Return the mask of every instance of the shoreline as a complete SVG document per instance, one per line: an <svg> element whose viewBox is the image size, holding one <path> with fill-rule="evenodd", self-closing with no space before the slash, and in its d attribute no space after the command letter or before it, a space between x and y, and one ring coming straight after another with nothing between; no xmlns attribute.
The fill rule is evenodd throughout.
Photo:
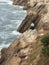
<svg viewBox="0 0 49 65"><path fill-rule="evenodd" d="M0 54L2 54L0 62L1 65L45 65L45 63L47 65L47 63L48 61L48 64L49 65L49 61L49 57L45 57L41 52L41 51L43 47L41 41L41 40L43 37L44 36L48 34L49 34L49 2L48 4L38 3L32 7L31 8L29 4L29 7L27 9L27 13L28 13L26 17L22 22L18 29L18 31L22 33L22 36L18 39L14 40L12 44L7 48L3 48L1 52L3 52ZM33 22L35 24L34 28L30 27ZM20 4L19 3L21 4L22 3L20 2L16 4ZM20 0L22 1L24 0ZM46 63L45 62L46 60Z"/></svg>

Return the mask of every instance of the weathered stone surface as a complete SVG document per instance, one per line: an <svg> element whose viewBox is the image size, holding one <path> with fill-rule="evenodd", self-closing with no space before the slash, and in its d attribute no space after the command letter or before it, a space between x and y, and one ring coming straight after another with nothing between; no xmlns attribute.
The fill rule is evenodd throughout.
<svg viewBox="0 0 49 65"><path fill-rule="evenodd" d="M23 6L27 5L27 4L29 0L13 0L13 4L15 5L19 5Z"/></svg>
<svg viewBox="0 0 49 65"><path fill-rule="evenodd" d="M32 29L28 30L22 34L22 39L23 39L27 42L34 42L34 40L36 40L38 36L38 33L36 29L32 30L30 30ZM20 38L20 40L21 40L21 39Z"/></svg>
<svg viewBox="0 0 49 65"><path fill-rule="evenodd" d="M10 47L7 49L2 49L2 56L0 60L0 65L23 65L28 64L28 61L30 65L31 64L35 65L35 61L36 63L39 62L40 58L41 57L37 56L41 54L42 46L40 40L41 37L38 38L39 35L37 34L39 33L36 29L34 30L28 30L22 34L22 36L18 39L13 42L11 46L10 44ZM42 33L44 32L42 31L41 31ZM39 59L38 60L38 58L39 58ZM24 63L23 64L23 62L24 62Z"/></svg>
<svg viewBox="0 0 49 65"><path fill-rule="evenodd" d="M49 30L49 22L45 22L47 23L43 24L43 29L45 30Z"/></svg>
<svg viewBox="0 0 49 65"><path fill-rule="evenodd" d="M48 27L49 21L49 3L45 3L46 6L45 7L43 10L40 8L42 3L45 4L43 2L41 3L38 2L35 6L35 7L32 6L33 2L32 0L31 0L32 4L28 2L31 2L28 0L26 0L22 1L24 0L19 1L21 0L16 0L17 3L14 4L22 5L20 4L23 2L26 2L27 1L28 4L26 5L31 4L32 7L29 9L29 14L27 15L33 14L33 11L34 13L35 15L36 13L37 11L38 13L40 17L40 20L36 19L36 21L34 20L36 23L38 21L39 22L37 26L34 28L37 28L33 30L29 29L23 33L21 37L20 38L15 40L10 46L9 48L5 49L6 48L2 49L1 54L2 54L1 57L0 61L0 65L49 65L49 57L44 57L41 52L43 46L41 45L41 41L40 41L42 37L48 33L49 35L49 25ZM38 0L36 1L40 1L42 0ZM25 3L22 4L23 5L25 5ZM34 10L36 10L36 11L35 13ZM38 7L38 12L37 10ZM40 14L39 12L40 10Z"/></svg>
<svg viewBox="0 0 49 65"><path fill-rule="evenodd" d="M22 5L27 7L28 5L32 7L37 3L45 3L45 4L49 2L49 0L13 0L13 4L18 5Z"/></svg>
<svg viewBox="0 0 49 65"><path fill-rule="evenodd" d="M19 51L18 56L22 57L20 58L26 58L24 57L29 56L32 49L29 47L26 48Z"/></svg>
<svg viewBox="0 0 49 65"><path fill-rule="evenodd" d="M41 16L43 15L41 15L44 11L45 13L45 6L47 5L40 3L38 3L35 7L31 8L28 10L27 9L28 14L25 19L24 19L20 25L17 30L18 31L22 33L29 29L30 27L31 29L31 24L34 23L34 27L33 25L32 29L36 29L35 28L38 24L38 23L42 17Z"/></svg>
<svg viewBox="0 0 49 65"><path fill-rule="evenodd" d="M40 16L42 16L37 26L36 25L37 29L41 29L42 28L46 30L48 30L49 28L49 24L48 26L49 22L49 3L47 3L45 9L46 7L46 11L48 11Z"/></svg>
<svg viewBox="0 0 49 65"><path fill-rule="evenodd" d="M7 65L19 65L21 61L21 58L16 56L13 56L8 63L4 64Z"/></svg>
<svg viewBox="0 0 49 65"><path fill-rule="evenodd" d="M28 30L22 34L20 41L20 47L23 48L28 47L26 46L30 45L30 43L35 42L38 36L38 33L36 29L34 30L30 30L32 29Z"/></svg>
<svg viewBox="0 0 49 65"><path fill-rule="evenodd" d="M6 60L7 53L7 49L5 48L4 47L1 51L1 55L0 64L4 61Z"/></svg>

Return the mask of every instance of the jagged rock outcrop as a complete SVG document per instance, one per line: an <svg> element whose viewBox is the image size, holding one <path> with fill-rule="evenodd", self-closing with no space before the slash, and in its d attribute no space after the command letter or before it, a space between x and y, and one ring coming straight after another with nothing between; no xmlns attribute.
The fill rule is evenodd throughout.
<svg viewBox="0 0 49 65"><path fill-rule="evenodd" d="M29 0L13 0L13 4L15 5L19 5L23 6L27 5L27 4Z"/></svg>
<svg viewBox="0 0 49 65"><path fill-rule="evenodd" d="M21 32L22 33L29 29L30 28L32 23L34 23L34 27L32 27L32 29L36 29L35 28L38 24L38 23L42 17L42 14L45 15L47 11L46 10L45 6L47 5L39 3L34 7L29 9L31 10L28 11L28 14L24 20L22 22L17 31Z"/></svg>
<svg viewBox="0 0 49 65"><path fill-rule="evenodd" d="M35 27L38 29L44 28L42 29L47 30L49 30L49 3L47 3L45 8L46 8L47 13L44 15L42 13L42 17L39 22L37 26Z"/></svg>
<svg viewBox="0 0 49 65"><path fill-rule="evenodd" d="M46 1L46 3L37 3L34 7L30 7L27 11L28 15L26 17L22 22L18 29L18 31L22 33L29 29L29 28L33 29L37 28L35 29L39 29L43 28L44 30L48 30L49 28L49 24L48 26L49 22L49 2ZM34 26L31 27L31 24L34 23ZM45 2L45 1L44 0L44 2Z"/></svg>
<svg viewBox="0 0 49 65"><path fill-rule="evenodd" d="M47 29L48 29L48 26L47 25L46 26L44 20L41 19L45 19L47 15L49 14L48 11L49 8L47 8L49 5L48 4L49 4L49 1L48 0L13 0L15 4L16 3L16 5L22 5L23 4L25 10L26 9L27 10L27 15L26 18L22 21L21 25L19 27L18 30L20 32L22 33L29 29L30 27L31 29L35 29L36 28L36 29L41 29L42 26L44 29L46 29L45 27L47 26ZM34 23L34 26L31 27L31 23ZM25 5L23 3L25 3ZM21 3L21 4L20 4ZM48 14L47 13L48 13ZM48 17L47 17L48 18ZM45 21L46 21L46 20ZM42 22L42 23L41 23ZM44 23L44 24L43 24ZM40 25L39 25L40 24Z"/></svg>
<svg viewBox="0 0 49 65"><path fill-rule="evenodd" d="M49 1L49 0L13 0L13 4L16 5L27 6L25 7L30 6L32 7L38 3L48 3Z"/></svg>

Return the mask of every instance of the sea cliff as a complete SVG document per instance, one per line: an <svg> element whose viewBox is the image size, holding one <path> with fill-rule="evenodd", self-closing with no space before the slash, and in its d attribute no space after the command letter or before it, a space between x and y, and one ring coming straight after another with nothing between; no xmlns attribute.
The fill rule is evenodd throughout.
<svg viewBox="0 0 49 65"><path fill-rule="evenodd" d="M3 48L1 51L1 54L0 65L49 65L49 57L43 55L42 52L43 44L42 46L41 40L43 37L44 36L48 34L49 34L49 2L46 0L41 0L43 1L39 0L36 0L39 2L35 2L34 1L35 0L31 1L33 0L13 0L14 4L19 5L23 5L21 6L27 5L27 13L28 13L25 19L26 20L23 20L21 25L19 26L18 31L22 33L21 37L18 39L14 40L12 44L7 48ZM31 25L33 22L35 26L33 27L35 28L31 27ZM34 6L33 4L32 6L33 2L34 2Z"/></svg>

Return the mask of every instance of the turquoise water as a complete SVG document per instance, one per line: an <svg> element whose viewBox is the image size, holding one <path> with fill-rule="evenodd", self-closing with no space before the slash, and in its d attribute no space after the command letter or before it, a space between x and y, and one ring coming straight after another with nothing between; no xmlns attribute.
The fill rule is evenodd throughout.
<svg viewBox="0 0 49 65"><path fill-rule="evenodd" d="M13 41L14 39L18 38L21 34L20 33L16 31L23 19L26 17L27 13L24 9L23 11L23 7L16 5L17 6L13 5L12 6L12 2L8 0L7 1L5 0L0 0L0 50L4 47L8 47Z"/></svg>

